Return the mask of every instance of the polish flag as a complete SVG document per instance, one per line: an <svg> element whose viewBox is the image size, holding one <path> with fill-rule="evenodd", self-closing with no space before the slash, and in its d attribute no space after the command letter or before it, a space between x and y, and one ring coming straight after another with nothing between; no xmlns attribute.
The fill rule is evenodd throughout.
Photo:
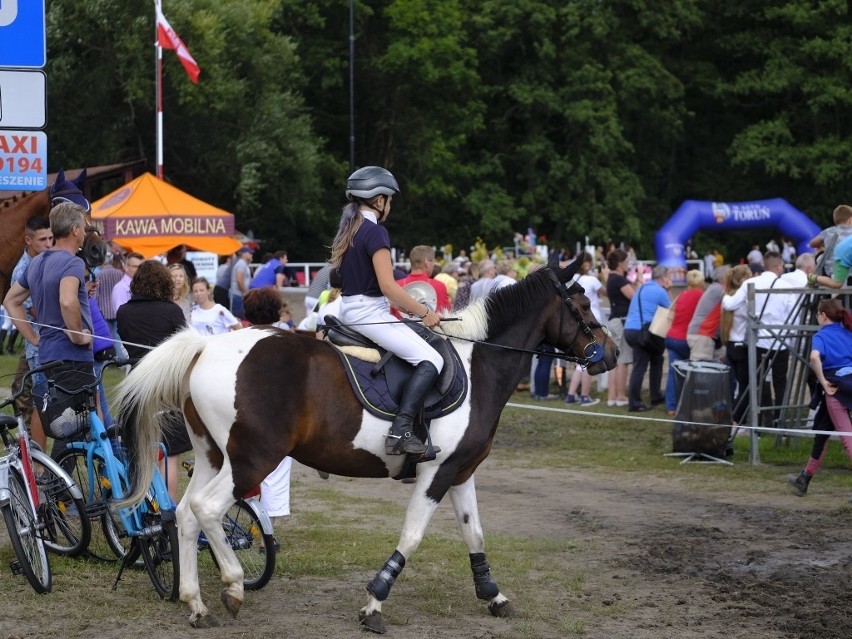
<svg viewBox="0 0 852 639"><path fill-rule="evenodd" d="M189 52L186 46L171 26L163 14L158 3L156 5L157 31L157 35L158 45L165 49L170 49L175 51L180 61L192 82L197 85L201 69Z"/></svg>

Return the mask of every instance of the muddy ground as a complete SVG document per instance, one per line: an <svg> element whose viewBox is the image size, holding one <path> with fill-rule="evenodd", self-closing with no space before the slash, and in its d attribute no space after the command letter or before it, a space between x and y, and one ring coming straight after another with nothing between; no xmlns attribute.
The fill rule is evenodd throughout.
<svg viewBox="0 0 852 639"><path fill-rule="evenodd" d="M518 603L534 601L562 621L548 623L520 606L517 620L493 619L474 597L469 576L446 585L459 591L453 614L431 614L409 604L409 597L428 597L428 592L414 590L404 577L413 570L436 570L413 558L385 606L388 635L396 639L447 638L488 639L508 637L674 638L838 638L851 636L850 510L844 494L814 491L802 500L788 493L782 482L759 492L722 492L689 476L658 477L608 471L606 476L560 469L512 468L507 462L487 461L477 474L481 515L486 532L529 540L529 552L549 540L570 538L581 551L563 557L566 581L582 575L577 587L543 588L534 581L508 574L492 561L492 570L504 593ZM294 637L312 639L368 636L358 627L357 610L365 601L363 586L373 573L342 568L339 575L300 581L278 576L262 592L248 593L239 619L227 619L218 600L218 585L210 579L204 586L206 603L225 625L203 631L188 627L186 606L155 601L138 608L138 601L151 602L152 594L144 575L129 575L114 593L104 582L73 579L66 573L57 575L54 593L34 596L21 577L0 579L3 602L0 637L67 637L78 639L121 637L197 637L207 639L243 637ZM280 532L286 538L286 527L305 525L311 513L341 506L300 498L320 488L342 494L404 504L410 487L385 480L320 479L315 472L294 463L293 515ZM429 529L458 538L449 503L442 505ZM364 515L364 526L400 528L399 518L384 516L378 508Z"/></svg>

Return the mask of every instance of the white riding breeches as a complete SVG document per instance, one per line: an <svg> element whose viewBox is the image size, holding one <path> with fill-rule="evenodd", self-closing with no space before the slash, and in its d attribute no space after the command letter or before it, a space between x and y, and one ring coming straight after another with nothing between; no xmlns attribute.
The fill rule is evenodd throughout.
<svg viewBox="0 0 852 639"><path fill-rule="evenodd" d="M372 297L361 295L343 296L340 318L343 323L414 366L424 361L430 361L440 373L443 367L443 359L441 355L403 322L391 314L388 300L384 297Z"/></svg>

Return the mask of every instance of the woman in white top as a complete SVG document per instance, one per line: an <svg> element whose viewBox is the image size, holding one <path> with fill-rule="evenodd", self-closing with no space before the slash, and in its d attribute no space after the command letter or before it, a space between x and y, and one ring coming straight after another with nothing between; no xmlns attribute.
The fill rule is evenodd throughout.
<svg viewBox="0 0 852 639"><path fill-rule="evenodd" d="M174 283L174 292L172 301L180 307L184 315L185 319L189 322L191 313L190 288L186 271L183 265L178 263L168 264L167 267Z"/></svg>
<svg viewBox="0 0 852 639"><path fill-rule="evenodd" d="M190 324L200 335L215 335L242 328L240 321L227 309L221 305L213 302L212 297L212 288L209 282L202 276L194 280L192 287L192 294L195 305L192 309L190 316Z"/></svg>
<svg viewBox="0 0 852 639"><path fill-rule="evenodd" d="M744 281L754 276L748 265L737 265L729 271L726 282L725 294L722 299L721 334L722 339L726 346L726 357L732 368L737 381L737 388L736 399L734 403L733 420L736 424L742 424L747 408L747 400L749 376L748 350L746 340L747 318L747 300L744 298L740 300L735 299L734 295Z"/></svg>
<svg viewBox="0 0 852 639"><path fill-rule="evenodd" d="M581 254L582 261L579 273L575 277L575 281L584 288L585 292L591 303L591 310L596 320L600 323L602 318L599 295L606 295L606 290L599 278L593 271L594 259L591 254L585 252ZM565 401L570 404L575 403L579 406L591 406L599 403L599 399L590 397L592 379L585 367L576 366L570 381ZM580 397L576 397L578 386L580 390Z"/></svg>

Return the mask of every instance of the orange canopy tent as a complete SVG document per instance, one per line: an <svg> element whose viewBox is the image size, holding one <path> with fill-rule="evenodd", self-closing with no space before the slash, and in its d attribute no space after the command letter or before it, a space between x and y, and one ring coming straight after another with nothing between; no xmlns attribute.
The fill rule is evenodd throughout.
<svg viewBox="0 0 852 639"><path fill-rule="evenodd" d="M234 254L242 245L235 237L234 214L208 204L182 191L149 173L145 173L112 193L93 203L91 216L95 223L101 226L105 238L111 240L129 250L138 252L147 258L161 254L178 245L185 244L189 250L207 251L221 255Z"/></svg>

